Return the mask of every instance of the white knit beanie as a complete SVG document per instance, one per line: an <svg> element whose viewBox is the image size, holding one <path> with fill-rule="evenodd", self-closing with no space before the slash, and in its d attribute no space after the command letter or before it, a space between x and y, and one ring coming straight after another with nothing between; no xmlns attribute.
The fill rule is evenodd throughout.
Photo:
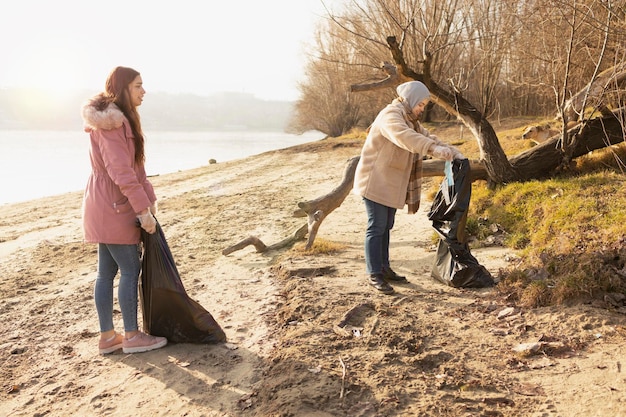
<svg viewBox="0 0 626 417"><path fill-rule="evenodd" d="M430 97L430 93L426 86L422 82L418 81L411 81L398 85L396 89L398 96L399 96L406 100L411 109L424 100Z"/></svg>

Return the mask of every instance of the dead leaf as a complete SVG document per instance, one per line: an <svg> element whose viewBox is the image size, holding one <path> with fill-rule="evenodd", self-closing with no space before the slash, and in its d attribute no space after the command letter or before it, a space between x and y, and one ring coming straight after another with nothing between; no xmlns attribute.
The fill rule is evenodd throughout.
<svg viewBox="0 0 626 417"><path fill-rule="evenodd" d="M12 384L6 392L9 394L18 392L20 390L20 386L14 384L13 386Z"/></svg>
<svg viewBox="0 0 626 417"><path fill-rule="evenodd" d="M500 320L506 317L513 315L515 312L515 308L513 307L509 307L502 310L498 313L497 318Z"/></svg>
<svg viewBox="0 0 626 417"><path fill-rule="evenodd" d="M513 391L518 394L528 396L541 396L545 395L545 392L541 386L533 384L520 384L513 387Z"/></svg>
<svg viewBox="0 0 626 417"><path fill-rule="evenodd" d="M542 343L536 342L530 342L528 343L523 343L513 348L514 351L519 353L526 354L533 354L538 353L542 346Z"/></svg>
<svg viewBox="0 0 626 417"><path fill-rule="evenodd" d="M312 373L317 374L321 372L321 367L319 364L317 367L313 368L309 368L308 371L310 371Z"/></svg>

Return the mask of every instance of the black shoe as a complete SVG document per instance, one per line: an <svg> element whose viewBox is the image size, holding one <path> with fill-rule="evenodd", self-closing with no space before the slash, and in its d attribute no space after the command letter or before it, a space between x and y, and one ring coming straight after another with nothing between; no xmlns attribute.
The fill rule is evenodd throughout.
<svg viewBox="0 0 626 417"><path fill-rule="evenodd" d="M390 281L400 283L407 283L408 281L405 276L398 275L398 274L391 269L392 268L386 267L388 268L383 268L383 272L382 276L385 281Z"/></svg>
<svg viewBox="0 0 626 417"><path fill-rule="evenodd" d="M385 294L393 294L394 290L383 278L383 274L371 274L368 278L368 283L379 291Z"/></svg>

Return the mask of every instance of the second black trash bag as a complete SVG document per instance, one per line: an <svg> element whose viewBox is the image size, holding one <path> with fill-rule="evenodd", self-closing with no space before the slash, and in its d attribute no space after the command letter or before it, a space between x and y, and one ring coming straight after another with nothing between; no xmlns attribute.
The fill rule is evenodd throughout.
<svg viewBox="0 0 626 417"><path fill-rule="evenodd" d="M428 216L440 238L435 260L431 274L433 278L454 287L471 288L480 288L493 286L496 282L485 267L481 265L471 253L465 239L465 228L471 193L470 163L468 159L454 161L446 166L449 170L441 185L440 189L434 199Z"/></svg>
<svg viewBox="0 0 626 417"><path fill-rule="evenodd" d="M140 284L140 297L143 315L143 327L145 332L157 336L162 336L175 343L215 343L224 342L226 338L224 331L209 312L197 302L189 297L185 290L170 250L161 227L157 221L157 231L153 234L149 234L142 229L141 234L143 245L142 268Z"/></svg>

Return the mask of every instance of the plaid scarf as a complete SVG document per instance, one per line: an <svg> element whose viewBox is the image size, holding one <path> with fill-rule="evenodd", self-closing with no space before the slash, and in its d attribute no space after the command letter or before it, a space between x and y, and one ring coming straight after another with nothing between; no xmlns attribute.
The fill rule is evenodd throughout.
<svg viewBox="0 0 626 417"><path fill-rule="evenodd" d="M422 180L422 157L418 154L413 154L412 164L407 191L406 202L409 215L410 214L414 214L418 211L420 204Z"/></svg>
<svg viewBox="0 0 626 417"><path fill-rule="evenodd" d="M418 154L413 154L411 169L407 191L406 199L407 209L409 214L416 214L419 208L421 196L422 176L422 156ZM411 123L416 131L419 131L420 125L419 121L416 116L412 113L412 109L409 107L408 102L401 97L399 97L399 101L404 105L406 119Z"/></svg>

